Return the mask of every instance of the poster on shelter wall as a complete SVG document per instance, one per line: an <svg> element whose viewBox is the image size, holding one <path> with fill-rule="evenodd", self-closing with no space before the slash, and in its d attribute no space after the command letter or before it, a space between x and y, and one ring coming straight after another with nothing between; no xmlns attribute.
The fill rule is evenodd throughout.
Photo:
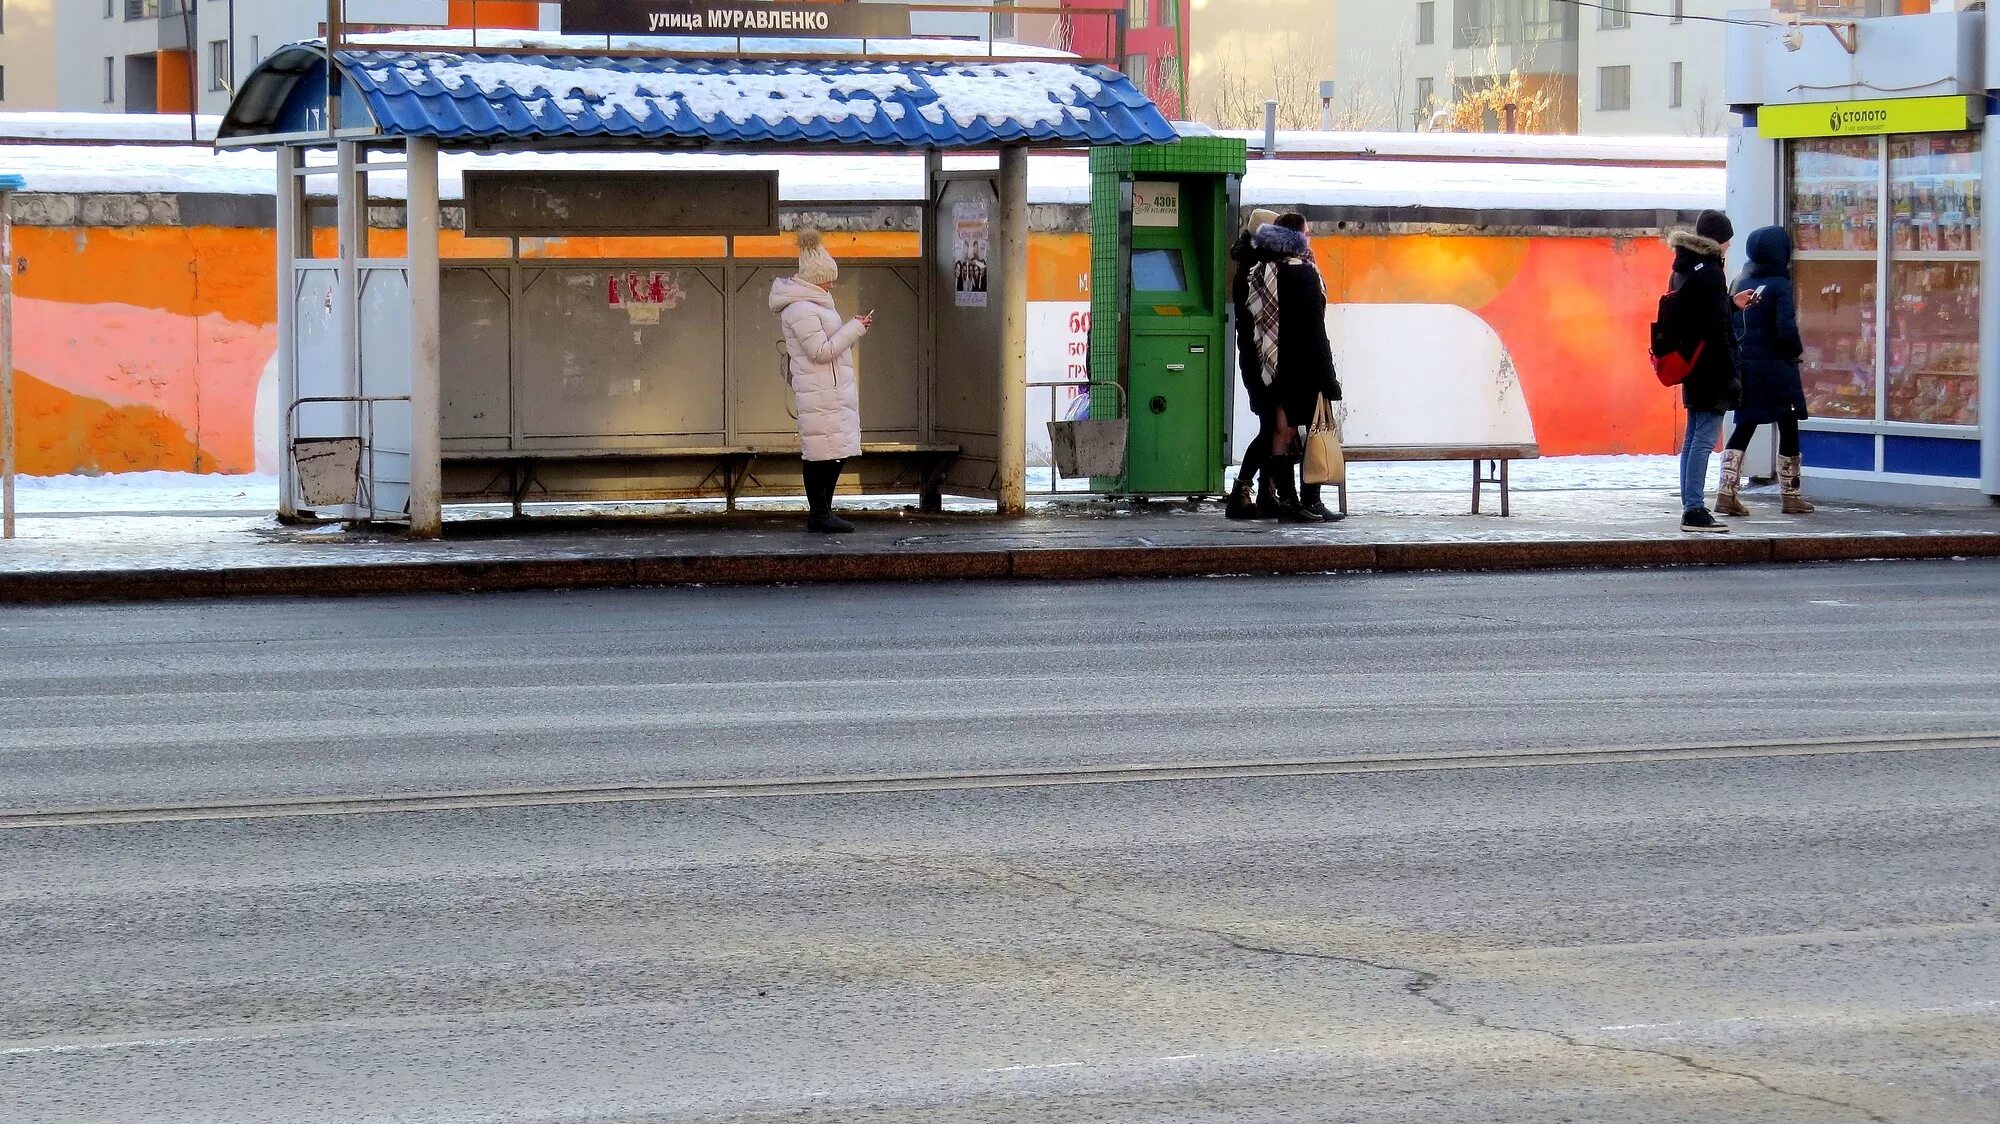
<svg viewBox="0 0 2000 1124"><path fill-rule="evenodd" d="M954 203L953 214L955 235L954 280L955 303L958 307L983 308L988 307L988 255L990 240L990 227L987 205L984 201Z"/></svg>

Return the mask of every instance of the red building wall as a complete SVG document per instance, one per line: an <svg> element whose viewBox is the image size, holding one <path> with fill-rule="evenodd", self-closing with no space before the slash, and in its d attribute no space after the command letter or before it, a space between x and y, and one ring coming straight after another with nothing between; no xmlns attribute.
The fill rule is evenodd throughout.
<svg viewBox="0 0 2000 1124"><path fill-rule="evenodd" d="M1108 62L1126 71L1125 59L1138 55L1145 56L1148 68L1143 88L1170 117L1185 116L1185 62L1189 48L1188 25L1192 0L1059 0L1063 8L1078 13L1070 18L1070 50L1087 58ZM1126 28L1121 52L1116 14L1128 12L1136 5L1144 5L1144 27Z"/></svg>

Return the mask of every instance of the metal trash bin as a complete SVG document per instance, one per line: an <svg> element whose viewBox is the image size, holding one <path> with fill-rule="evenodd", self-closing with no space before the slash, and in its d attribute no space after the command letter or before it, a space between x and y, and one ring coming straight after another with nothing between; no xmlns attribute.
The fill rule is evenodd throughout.
<svg viewBox="0 0 2000 1124"><path fill-rule="evenodd" d="M1126 418L1055 421L1048 423L1052 455L1059 475L1065 478L1118 478L1125 474L1129 422Z"/></svg>
<svg viewBox="0 0 2000 1124"><path fill-rule="evenodd" d="M292 451L301 501L305 507L323 507L352 505L358 502L360 485L359 471L362 443L360 437L295 438Z"/></svg>

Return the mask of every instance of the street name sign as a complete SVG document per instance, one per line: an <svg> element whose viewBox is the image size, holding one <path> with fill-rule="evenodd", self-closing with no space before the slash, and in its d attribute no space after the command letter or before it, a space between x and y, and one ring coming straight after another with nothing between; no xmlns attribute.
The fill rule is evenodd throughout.
<svg viewBox="0 0 2000 1124"><path fill-rule="evenodd" d="M786 3L737 0L562 0L562 31L567 34L654 36L667 35L804 38L907 38L910 34L909 12L900 6L846 3Z"/></svg>

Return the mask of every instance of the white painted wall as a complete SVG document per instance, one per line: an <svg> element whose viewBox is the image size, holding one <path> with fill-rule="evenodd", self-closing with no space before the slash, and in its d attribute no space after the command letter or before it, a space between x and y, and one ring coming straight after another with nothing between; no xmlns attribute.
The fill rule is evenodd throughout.
<svg viewBox="0 0 2000 1124"><path fill-rule="evenodd" d="M1431 44L1418 44L1418 0L1339 0L1336 9L1335 109L1337 126L1397 131L1413 131L1417 125L1416 91L1420 79L1429 78L1441 98L1446 92L1446 74L1456 55L1470 56L1471 52L1454 52L1451 46L1452 0L1436 0L1436 31ZM1463 74L1471 64L1469 57L1458 64Z"/></svg>
<svg viewBox="0 0 2000 1124"><path fill-rule="evenodd" d="M56 33L55 0L11 0L6 5L5 31L0 31L0 67L4 67L5 79L4 96L0 96L0 109L24 111L56 109L58 75L54 48Z"/></svg>
<svg viewBox="0 0 2000 1124"><path fill-rule="evenodd" d="M125 57L156 53L161 43L160 20L125 20L126 0L54 0L58 20L53 46L59 76L52 105L40 107L76 111L122 111L126 103ZM326 0L193 0L195 17L194 44L198 73L195 88L201 113L225 113L232 94L226 89L216 91L209 45L229 39L232 9L235 29L234 72L223 84L231 87L278 47L316 37L326 12ZM347 17L356 23L445 24L448 12L448 0L347 0ZM105 100L104 59L115 59L115 96ZM546 5L544 21L551 21Z"/></svg>
<svg viewBox="0 0 2000 1124"><path fill-rule="evenodd" d="M1596 12L1583 13L1579 39L1579 131L1586 134L1725 136L1730 121L1723 95L1725 24L1702 19L1688 19L1677 25L1666 19L1634 14L1629 29L1602 29ZM1631 109L1617 112L1599 108L1600 68L1617 66L1631 67ZM1746 6L1742 0L1686 0L1686 15L1719 17ZM1683 94L1681 106L1671 104L1672 64L1683 64ZM1669 11L1671 3L1633 3L1637 11Z"/></svg>

